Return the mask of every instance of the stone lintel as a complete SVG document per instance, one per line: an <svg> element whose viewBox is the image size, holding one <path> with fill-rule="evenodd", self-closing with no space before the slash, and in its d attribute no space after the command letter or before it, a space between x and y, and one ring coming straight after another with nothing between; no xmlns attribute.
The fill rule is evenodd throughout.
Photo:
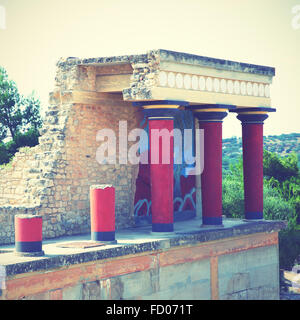
<svg viewBox="0 0 300 320"><path fill-rule="evenodd" d="M271 67L252 64L221 59L214 58L192 54L172 51L168 50L160 49L158 51L160 56L160 60L163 61L173 62L185 64L195 65L203 67L207 67L216 69L247 73L257 74L269 76L275 76L275 68Z"/></svg>
<svg viewBox="0 0 300 320"><path fill-rule="evenodd" d="M187 101L192 104L231 104L241 108L246 107L271 107L270 88L275 71L273 67L262 66L258 65L201 56L193 54L158 49L149 51L145 54L84 59L70 58L58 61L59 68L69 68L73 66L90 67L95 68L95 91L103 93L110 93L115 92L122 93L125 101L182 100Z"/></svg>
<svg viewBox="0 0 300 320"><path fill-rule="evenodd" d="M151 56L157 56L161 62L163 61L194 65L224 70L248 73L270 76L275 76L275 68L271 67L234 61L214 58L187 53L171 51L172 50L159 49L157 50L150 50L145 54L125 55L119 56L103 57L82 59L74 57L63 58L59 60L57 64L58 66L73 65L87 65L85 66L94 65L101 66L109 64L129 64L148 63Z"/></svg>

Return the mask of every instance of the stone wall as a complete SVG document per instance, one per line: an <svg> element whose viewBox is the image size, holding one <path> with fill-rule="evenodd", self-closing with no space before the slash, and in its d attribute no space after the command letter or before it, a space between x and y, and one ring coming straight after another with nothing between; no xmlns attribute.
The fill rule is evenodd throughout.
<svg viewBox="0 0 300 320"><path fill-rule="evenodd" d="M86 233L90 231L89 188L91 184L112 183L116 189L116 228L132 226L134 221L133 217L135 186L135 182L138 172L138 166L130 165L100 165L96 160L96 151L101 142L96 142L96 135L99 129L110 128L116 133L118 146L118 136L119 120L127 120L128 131L139 127L142 119L141 113L128 102L123 102L121 94L103 94L95 92L96 73L94 66L86 67L72 64L68 66L68 61L59 61L57 71L54 91L50 95L49 103L44 124L40 131L39 145L32 148L26 148L17 153L11 165L0 170L0 244L14 242L14 215L20 213L35 213L43 215L43 238L51 238L66 234Z"/></svg>
<svg viewBox="0 0 300 320"><path fill-rule="evenodd" d="M196 240L197 235L187 235L171 239L158 240L151 242L141 239L138 244L127 244L113 248L101 249L91 251L55 256L50 256L36 261L32 259L27 263L23 261L17 261L15 265L7 266L6 288L0 296L0 300L34 299L43 300L142 300L171 300L175 299L184 300L275 300L279 298L278 232L262 232L248 235L242 235L211 241L200 242Z"/></svg>

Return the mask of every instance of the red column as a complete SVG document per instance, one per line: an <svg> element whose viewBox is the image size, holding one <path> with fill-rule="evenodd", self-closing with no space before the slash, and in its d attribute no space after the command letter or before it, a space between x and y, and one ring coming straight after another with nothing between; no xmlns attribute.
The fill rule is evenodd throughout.
<svg viewBox="0 0 300 320"><path fill-rule="evenodd" d="M268 112L275 112L276 108L264 107L253 107L251 108L238 108L232 111L238 113L237 117L242 123L243 156L244 189L245 213L245 218L250 220L263 219L263 126L264 122L268 117Z"/></svg>
<svg viewBox="0 0 300 320"><path fill-rule="evenodd" d="M204 131L200 132L200 134L204 134L204 164L202 164L203 171L201 175L202 216L202 226L223 226L222 221L222 121L227 115L227 110L231 108L235 108L234 106L220 105L195 105L190 106L199 122L199 129Z"/></svg>
<svg viewBox="0 0 300 320"><path fill-rule="evenodd" d="M201 177L202 207L202 219L203 225L222 225L222 122L209 122L199 121L199 128L204 130L204 168Z"/></svg>
<svg viewBox="0 0 300 320"><path fill-rule="evenodd" d="M97 241L109 241L116 242L115 239L115 190L113 186L109 185L96 185L90 187L90 203L91 225L91 239Z"/></svg>
<svg viewBox="0 0 300 320"><path fill-rule="evenodd" d="M152 230L154 232L172 232L174 228L173 227L173 179L174 170L173 172L174 154L173 144L174 142L172 132L174 128L173 119L171 118L166 119L164 118L161 119L149 117L149 128L150 172L151 186ZM158 145L152 147L154 136L160 131L164 129L166 133L166 140L160 134ZM168 159L163 159L163 154L165 152L169 155ZM156 158L159 163L153 163Z"/></svg>
<svg viewBox="0 0 300 320"><path fill-rule="evenodd" d="M20 255L29 256L40 256L45 254L42 250L42 216L26 214L15 215L15 244L16 254Z"/></svg>
<svg viewBox="0 0 300 320"><path fill-rule="evenodd" d="M174 138L173 134L174 124L174 117L180 112L179 107L188 106L188 103L184 101L166 100L161 100L157 101L149 101L137 102L132 105L136 106L143 107L143 113L148 118L149 130L149 154L151 189L151 202L152 224L152 232L173 232L174 228L173 198L174 170L173 166L174 160ZM159 132L161 133L159 139L155 139L155 135ZM153 146L151 148L152 141L156 141ZM164 158L164 154L168 155L166 159ZM164 137L163 131L165 131L166 136ZM157 163L152 161L157 159Z"/></svg>
<svg viewBox="0 0 300 320"><path fill-rule="evenodd" d="M242 126L243 154L244 185L245 214L245 219L263 219L263 123L250 123L244 122Z"/></svg>

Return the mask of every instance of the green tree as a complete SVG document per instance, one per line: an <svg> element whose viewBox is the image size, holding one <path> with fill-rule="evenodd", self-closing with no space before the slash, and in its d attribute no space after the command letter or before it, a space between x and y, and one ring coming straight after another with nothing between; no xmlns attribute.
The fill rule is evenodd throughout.
<svg viewBox="0 0 300 320"><path fill-rule="evenodd" d="M35 97L33 93L27 97L20 95L15 82L9 79L7 73L4 68L0 67L0 165L3 164L8 163L20 147L29 146L31 147L38 144L39 131L38 130L42 124L42 120L40 114L40 101ZM3 141L6 137L11 137L11 140L5 143Z"/></svg>
<svg viewBox="0 0 300 320"><path fill-rule="evenodd" d="M21 98L15 83L11 80L9 80L6 71L0 67L0 114L1 136L2 139L7 136L7 132L8 130L12 138L13 138L22 124L22 113L20 109L20 102Z"/></svg>
<svg viewBox="0 0 300 320"><path fill-rule="evenodd" d="M31 126L36 131L40 128L42 124L42 120L40 114L40 101L35 97L33 93L31 95L23 99L23 104L25 108L22 115L23 119L23 124Z"/></svg>
<svg viewBox="0 0 300 320"><path fill-rule="evenodd" d="M36 130L41 126L42 122L40 114L40 101L35 98L33 94L27 97L23 97L18 91L17 87L14 81L10 80L5 69L0 66L0 141L10 135L13 141L18 133L19 132L24 132L32 127Z"/></svg>
<svg viewBox="0 0 300 320"><path fill-rule="evenodd" d="M263 162L264 168L264 175L268 178L273 178L277 180L281 183L284 181L288 180L293 177L299 177L298 159L296 153L292 153L285 157L280 157L278 154L264 150L264 158Z"/></svg>

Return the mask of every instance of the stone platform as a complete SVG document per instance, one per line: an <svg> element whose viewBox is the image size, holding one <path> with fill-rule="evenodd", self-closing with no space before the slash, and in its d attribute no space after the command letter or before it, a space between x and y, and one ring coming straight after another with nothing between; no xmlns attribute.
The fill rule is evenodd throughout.
<svg viewBox="0 0 300 320"><path fill-rule="evenodd" d="M201 228L201 220L196 218L188 221L175 222L175 233L158 235L151 232L151 226L144 226L116 231L117 244L98 246L84 246L83 243L91 243L89 234L47 240L43 242L44 257L20 257L15 255L13 245L0 246L0 265L5 274L5 288L2 289L0 299L54 299L75 300L96 299L156 299L160 300L173 299L189 299L193 300L206 299L279 299L278 231L286 225L281 221L256 221L250 222L233 219L224 219L224 228ZM59 245L70 243L70 247L59 247Z"/></svg>

